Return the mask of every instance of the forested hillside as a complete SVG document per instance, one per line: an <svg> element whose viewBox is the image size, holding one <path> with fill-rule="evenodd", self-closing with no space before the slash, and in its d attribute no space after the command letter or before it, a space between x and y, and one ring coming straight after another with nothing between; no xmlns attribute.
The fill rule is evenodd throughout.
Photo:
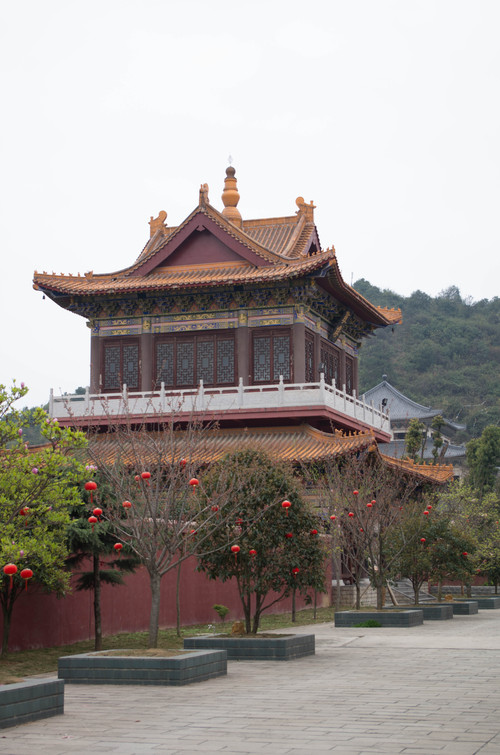
<svg viewBox="0 0 500 755"><path fill-rule="evenodd" d="M478 437L486 425L500 425L500 298L475 302L463 300L457 287L451 287L434 298L418 290L409 297L403 297L390 290L382 290L360 278L353 287L375 305L401 307L404 324L376 332L375 336L365 340L360 352L359 388L361 393L379 383L384 373L395 388L419 403L441 410L446 418L467 424L467 432L458 436L456 440L466 440L472 437Z"/></svg>

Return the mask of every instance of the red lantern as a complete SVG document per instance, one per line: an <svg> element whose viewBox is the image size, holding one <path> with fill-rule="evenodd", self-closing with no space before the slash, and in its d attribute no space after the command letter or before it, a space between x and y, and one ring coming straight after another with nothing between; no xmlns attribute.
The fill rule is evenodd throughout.
<svg viewBox="0 0 500 755"><path fill-rule="evenodd" d="M118 542L114 544L114 550L118 553L119 557L121 555L121 551L123 547L123 544Z"/></svg>
<svg viewBox="0 0 500 755"><path fill-rule="evenodd" d="M103 513L101 508L95 508L93 511L93 515L99 519L102 515L102 513Z"/></svg>
<svg viewBox="0 0 500 755"><path fill-rule="evenodd" d="M286 515L288 516L288 510L291 506L291 502L287 500L284 500L281 505L284 510L286 511Z"/></svg>
<svg viewBox="0 0 500 755"><path fill-rule="evenodd" d="M350 518L354 517L354 513L353 512L349 512L348 515Z"/></svg>
<svg viewBox="0 0 500 755"><path fill-rule="evenodd" d="M235 563L237 560L237 554L238 554L240 550L240 546L236 545L232 545L234 546L231 546L231 552L234 553L235 559Z"/></svg>
<svg viewBox="0 0 500 755"><path fill-rule="evenodd" d="M365 505L369 508L370 508L374 505L370 502Z"/></svg>
<svg viewBox="0 0 500 755"><path fill-rule="evenodd" d="M331 515L330 518L333 522L336 518L336 517L335 515Z"/></svg>
<svg viewBox="0 0 500 755"><path fill-rule="evenodd" d="M464 552L463 551L462 556L466 558L468 556L468 552Z"/></svg>
<svg viewBox="0 0 500 755"><path fill-rule="evenodd" d="M27 568L24 568L20 573L21 578L25 580L25 588L27 592L28 583L28 580L32 578L33 577L33 573L31 569Z"/></svg>
<svg viewBox="0 0 500 755"><path fill-rule="evenodd" d="M193 537L194 538L197 533L195 529L191 529L189 535L190 533Z"/></svg>
<svg viewBox="0 0 500 755"><path fill-rule="evenodd" d="M422 513L427 516L429 515L429 511L426 510Z"/></svg>
<svg viewBox="0 0 500 755"><path fill-rule="evenodd" d="M139 482L141 478L140 477L139 475L135 475L134 479L135 479L136 482Z"/></svg>
<svg viewBox="0 0 500 755"><path fill-rule="evenodd" d="M218 512L219 508L217 505L215 505L211 507L212 512Z"/></svg>
<svg viewBox="0 0 500 755"><path fill-rule="evenodd" d="M374 504L376 504L376 499L372 499L371 502L372 506Z"/></svg>
<svg viewBox="0 0 500 755"><path fill-rule="evenodd" d="M290 533L286 533L285 536L288 540L289 539L293 538L293 533L289 532Z"/></svg>
<svg viewBox="0 0 500 755"><path fill-rule="evenodd" d="M314 536L318 535L318 530L314 529L313 528L310 532L310 534Z"/></svg>
<svg viewBox="0 0 500 755"><path fill-rule="evenodd" d="M420 540L421 543L425 543L426 541L426 539L422 537Z"/></svg>
<svg viewBox="0 0 500 755"><path fill-rule="evenodd" d="M93 491L97 489L97 485L95 481L87 481L84 486L86 491L90 491L91 504L92 502L93 504Z"/></svg>
<svg viewBox="0 0 500 755"><path fill-rule="evenodd" d="M97 517L93 516L90 516L88 519L89 523L91 523L92 527L92 532L94 529L94 524L98 521Z"/></svg>
<svg viewBox="0 0 500 755"><path fill-rule="evenodd" d="M187 461L185 458L182 458L179 463L182 468L186 467Z"/></svg>
<svg viewBox="0 0 500 755"><path fill-rule="evenodd" d="M359 492L358 490L353 490L353 495L356 496L360 493Z"/></svg>
<svg viewBox="0 0 500 755"><path fill-rule="evenodd" d="M258 552L254 549L250 549L249 552L249 554L251 557L255 557L257 553Z"/></svg>
<svg viewBox="0 0 500 755"><path fill-rule="evenodd" d="M432 505L430 504L428 504L427 507L428 510L431 510L432 509Z"/></svg>
<svg viewBox="0 0 500 755"><path fill-rule="evenodd" d="M292 569L292 573L294 577L295 578L296 578L298 573L299 573L300 569L297 567L296 567Z"/></svg>
<svg viewBox="0 0 500 755"><path fill-rule="evenodd" d="M30 510L27 506L23 508L19 512L21 516L26 517L25 522L25 526L29 525L28 524L28 522L27 518L29 514Z"/></svg>
<svg viewBox="0 0 500 755"><path fill-rule="evenodd" d="M18 569L16 565L12 563L9 563L3 567L3 570L5 575L10 577L10 587L12 587L12 579L13 575L17 573Z"/></svg>
<svg viewBox="0 0 500 755"><path fill-rule="evenodd" d="M146 471L141 473L141 477L143 480L147 480L148 487L150 484L151 473Z"/></svg>
<svg viewBox="0 0 500 755"><path fill-rule="evenodd" d="M189 484L192 488L193 492L195 492L197 485L198 487L199 482L197 478L192 478L189 482Z"/></svg>
<svg viewBox="0 0 500 755"><path fill-rule="evenodd" d="M124 501L122 505L124 509L129 509L132 507L132 503L130 501L126 500L127 501Z"/></svg>

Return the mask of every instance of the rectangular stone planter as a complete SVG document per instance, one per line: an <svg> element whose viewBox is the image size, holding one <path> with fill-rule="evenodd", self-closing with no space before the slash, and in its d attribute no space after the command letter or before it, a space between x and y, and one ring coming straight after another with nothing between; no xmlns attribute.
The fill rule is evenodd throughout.
<svg viewBox="0 0 500 755"><path fill-rule="evenodd" d="M454 615L473 615L478 613L478 600L455 600L450 602L451 607L452 606Z"/></svg>
<svg viewBox="0 0 500 755"><path fill-rule="evenodd" d="M61 657L58 662L58 676L68 683L78 684L161 685L180 686L227 674L227 654L222 650L193 652L171 657L134 656L118 655L103 655L99 653L92 653Z"/></svg>
<svg viewBox="0 0 500 755"><path fill-rule="evenodd" d="M411 627L423 624L423 609L421 607L413 609L385 609L381 611L345 611L335 612L335 627L351 627L369 620L374 620L378 622L384 627Z"/></svg>
<svg viewBox="0 0 500 755"><path fill-rule="evenodd" d="M479 610L486 609L500 609L500 596L473 596L472 600L477 602Z"/></svg>
<svg viewBox="0 0 500 755"><path fill-rule="evenodd" d="M188 638L184 639L184 648L211 648L224 649L227 653L228 660L263 660L286 661L309 655L315 654L315 634L295 635L269 637L261 637L253 635L226 637L215 635L206 635Z"/></svg>
<svg viewBox="0 0 500 755"><path fill-rule="evenodd" d="M45 678L43 679L35 679L7 685L0 686L0 729L64 713L64 680Z"/></svg>
<svg viewBox="0 0 500 755"><path fill-rule="evenodd" d="M448 620L453 619L453 609L451 605L447 603L443 604L422 604L409 608L409 610L422 610L424 620ZM383 611L400 611L402 607L386 607Z"/></svg>

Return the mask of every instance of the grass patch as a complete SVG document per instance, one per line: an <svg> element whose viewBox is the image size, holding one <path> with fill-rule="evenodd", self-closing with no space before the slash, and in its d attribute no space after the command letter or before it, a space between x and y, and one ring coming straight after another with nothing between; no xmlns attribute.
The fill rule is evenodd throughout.
<svg viewBox="0 0 500 755"><path fill-rule="evenodd" d="M94 652L94 639L68 645L49 648L19 651L8 655L0 659L0 685L20 681L27 677L43 674L57 674L57 661L60 656ZM333 607L322 607L317 609L317 620L313 620L313 609L309 608L297 612L295 624L291 620L291 613L268 615L262 617L260 628L261 632L297 626L333 622L334 616ZM103 637L103 651L122 649L145 651L148 647L148 632L139 632L135 633L124 633ZM177 636L175 628L159 630L158 648L166 650L183 650L183 638L207 633L208 623L182 627L181 638Z"/></svg>
<svg viewBox="0 0 500 755"><path fill-rule="evenodd" d="M372 619L369 619L362 622L353 625L353 627L360 628L375 628L382 627L382 624L376 620Z"/></svg>

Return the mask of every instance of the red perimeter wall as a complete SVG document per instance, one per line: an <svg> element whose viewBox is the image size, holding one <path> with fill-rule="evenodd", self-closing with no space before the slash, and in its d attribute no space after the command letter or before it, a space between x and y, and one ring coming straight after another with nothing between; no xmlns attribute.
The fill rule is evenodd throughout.
<svg viewBox="0 0 500 755"><path fill-rule="evenodd" d="M62 598L40 592L32 582L15 603L10 632L9 651L64 645L94 637L93 591L73 592ZM242 618L242 610L235 579L224 583L214 580L208 580L204 574L196 571L196 559L190 559L182 564L180 598L181 623L185 625L200 623L215 624L219 619L212 607L216 603L226 605L230 611L225 621L234 621ZM124 585L113 587L105 584L102 591L102 631L104 635L148 630L151 596L147 571L142 567L134 574L126 576ZM177 573L175 569L162 578L160 628L176 626L176 583ZM279 602L270 609L270 613L281 613L291 609L291 598ZM318 605L330 604L330 594L318 594ZM304 607L304 600L297 595L297 609ZM325 585L331 584L328 573ZM0 615L0 628L3 621Z"/></svg>

